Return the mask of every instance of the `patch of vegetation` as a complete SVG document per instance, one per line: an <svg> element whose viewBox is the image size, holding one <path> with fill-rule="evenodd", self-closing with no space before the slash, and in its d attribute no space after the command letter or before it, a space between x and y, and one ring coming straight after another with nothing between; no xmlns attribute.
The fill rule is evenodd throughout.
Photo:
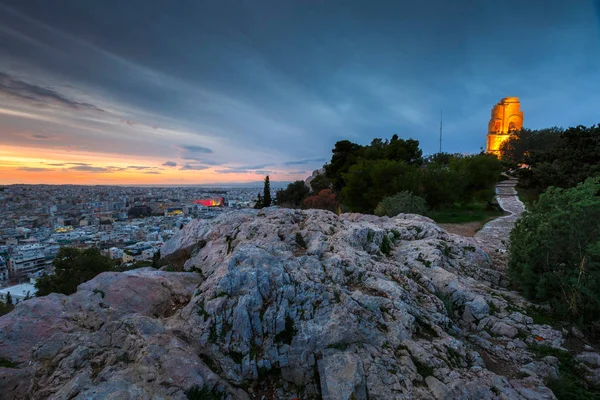
<svg viewBox="0 0 600 400"><path fill-rule="evenodd" d="M116 270L113 260L106 256L102 255L99 249L95 248L90 248L82 250L71 247L61 247L53 263L55 273L41 277L37 280L35 285L37 290L36 296L43 296L53 293L61 293L67 295L75 293L78 285L92 279L99 274L106 271L114 271Z"/></svg>
<svg viewBox="0 0 600 400"><path fill-rule="evenodd" d="M418 330L417 334L418 333L428 337L432 337L434 338L439 336L437 332L431 327L431 325L428 321L421 317L417 315L418 316L414 316L417 324Z"/></svg>
<svg viewBox="0 0 600 400"><path fill-rule="evenodd" d="M336 344L331 344L326 347L328 348L335 349L337 350L344 351L352 344L344 343L334 343Z"/></svg>
<svg viewBox="0 0 600 400"><path fill-rule="evenodd" d="M11 368L13 369L18 368L18 364L8 359L0 357L0 368Z"/></svg>
<svg viewBox="0 0 600 400"><path fill-rule="evenodd" d="M418 374L425 378L433 375L434 369L421 361L414 357L411 357L412 361L416 368Z"/></svg>
<svg viewBox="0 0 600 400"><path fill-rule="evenodd" d="M297 245L303 249L307 249L307 245L305 241L300 232L297 232L295 237L295 241Z"/></svg>
<svg viewBox="0 0 600 400"><path fill-rule="evenodd" d="M244 354L239 352L231 351L228 353L231 359L237 364L241 364L243 360L244 356Z"/></svg>
<svg viewBox="0 0 600 400"><path fill-rule="evenodd" d="M490 315L493 315L497 313L498 311L498 307L491 301L488 302L488 303L490 310Z"/></svg>
<svg viewBox="0 0 600 400"><path fill-rule="evenodd" d="M275 342L282 342L289 345L292 341L293 337L296 335L297 331L294 324L294 320L291 317L287 316L285 322L285 329L277 334L275 337Z"/></svg>
<svg viewBox="0 0 600 400"><path fill-rule="evenodd" d="M213 344L217 343L218 339L216 324L213 323L210 327L209 332L209 339L208 337L209 342L213 343Z"/></svg>
<svg viewBox="0 0 600 400"><path fill-rule="evenodd" d="M4 315L8 313L14 309L14 305L12 304L8 304L1 302L0 303L0 316Z"/></svg>
<svg viewBox="0 0 600 400"><path fill-rule="evenodd" d="M124 352L120 354L116 359L117 362L122 362L126 364L133 362L133 361L130 357L128 352Z"/></svg>
<svg viewBox="0 0 600 400"><path fill-rule="evenodd" d="M427 209L427 204L424 198L415 195L408 191L402 191L392 196L386 197L382 199L373 212L379 216L384 216L393 217L402 213L419 214L424 214Z"/></svg>
<svg viewBox="0 0 600 400"><path fill-rule="evenodd" d="M456 204L450 207L429 211L426 215L437 223L441 223L458 224L472 222L484 222L498 217L504 215L504 212L494 208L490 209L486 202L477 202L469 204Z"/></svg>
<svg viewBox="0 0 600 400"><path fill-rule="evenodd" d="M341 294L340 290L334 289L334 298L337 303L340 303L341 301Z"/></svg>
<svg viewBox="0 0 600 400"><path fill-rule="evenodd" d="M207 318L211 315L207 312L206 311L204 307L204 303L203 302L199 303L201 302L197 303L197 314L202 317L206 319Z"/></svg>
<svg viewBox="0 0 600 400"><path fill-rule="evenodd" d="M451 297L441 292L436 292L435 294L442 302L446 310L449 317L452 318L454 315L454 305L451 299Z"/></svg>
<svg viewBox="0 0 600 400"><path fill-rule="evenodd" d="M587 329L589 334L600 336L596 328L600 319L600 226L600 177L591 178L571 189L566 190L552 187L542 194L537 202L521 216L511 233L510 249L509 276L513 284L529 299L549 304L553 315L558 319L578 324Z"/></svg>
<svg viewBox="0 0 600 400"><path fill-rule="evenodd" d="M220 369L218 365L212 358L208 356L203 354L199 354L198 356L213 372L217 373Z"/></svg>
<svg viewBox="0 0 600 400"><path fill-rule="evenodd" d="M216 388L210 389L207 386L203 387L195 386L183 392L188 400L223 400L225 397L224 393L221 393L216 390Z"/></svg>
<svg viewBox="0 0 600 400"><path fill-rule="evenodd" d="M547 325L551 326L555 328L559 328L562 322L558 320L555 315L550 312L545 311L544 309L540 307L532 306L527 309L526 314L533 319L535 324L543 325Z"/></svg>
<svg viewBox="0 0 600 400"><path fill-rule="evenodd" d="M392 250L392 246L393 246L390 240L387 235L384 235L380 248L381 252L386 255L388 256L390 255Z"/></svg>
<svg viewBox="0 0 600 400"><path fill-rule="evenodd" d="M559 400L600 400L600 390L588 386L583 377L586 373L580 367L569 352L543 345L534 345L528 345L528 349L539 358L547 356L553 356L559 359L559 378L554 380L549 380L546 384L553 392Z"/></svg>
<svg viewBox="0 0 600 400"><path fill-rule="evenodd" d="M98 289L94 289L93 292L95 294L100 294L103 299L105 296L105 292L101 290Z"/></svg>
<svg viewBox="0 0 600 400"><path fill-rule="evenodd" d="M226 239L227 247L227 254L230 254L232 250L232 237L228 235L227 235L225 239Z"/></svg>

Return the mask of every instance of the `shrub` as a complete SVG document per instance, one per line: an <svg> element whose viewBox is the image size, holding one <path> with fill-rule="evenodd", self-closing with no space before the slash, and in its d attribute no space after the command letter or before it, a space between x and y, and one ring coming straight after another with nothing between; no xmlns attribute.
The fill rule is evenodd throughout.
<svg viewBox="0 0 600 400"><path fill-rule="evenodd" d="M310 196L304 200L304 207L311 209L322 209L331 211L335 213L337 206L337 202L335 193L333 193L331 189L323 189L315 196Z"/></svg>
<svg viewBox="0 0 600 400"><path fill-rule="evenodd" d="M386 216L393 217L401 213L407 213L422 214L426 212L427 208L426 203L424 199L407 191L403 191L393 196L384 198L375 209L375 214L379 216Z"/></svg>
<svg viewBox="0 0 600 400"><path fill-rule="evenodd" d="M511 234L509 274L514 284L521 289L527 298L549 302L557 318L579 323L583 326L590 328L600 319L600 223L600 176L589 180L571 189L549 188L523 215L516 225Z"/></svg>

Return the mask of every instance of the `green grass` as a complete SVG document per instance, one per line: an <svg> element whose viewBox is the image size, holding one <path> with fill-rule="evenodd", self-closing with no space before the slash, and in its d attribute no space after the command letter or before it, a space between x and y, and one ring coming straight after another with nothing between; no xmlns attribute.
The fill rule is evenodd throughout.
<svg viewBox="0 0 600 400"><path fill-rule="evenodd" d="M467 205L455 205L454 207L438 210L433 210L427 213L427 216L438 223L450 223L455 224L472 222L485 221L504 215L504 212L488 208L486 203L475 203Z"/></svg>
<svg viewBox="0 0 600 400"><path fill-rule="evenodd" d="M600 391L587 385L583 379L584 371L582 371L569 352L542 345L529 345L527 348L539 358L547 356L554 356L558 358L560 363L559 368L559 378L555 380L549 380L546 384L553 392L558 400L596 400L600 399Z"/></svg>

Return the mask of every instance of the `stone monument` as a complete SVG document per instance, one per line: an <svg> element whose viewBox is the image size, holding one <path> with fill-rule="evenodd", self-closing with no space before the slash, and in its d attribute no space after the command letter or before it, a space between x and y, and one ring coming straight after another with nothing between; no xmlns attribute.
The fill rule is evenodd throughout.
<svg viewBox="0 0 600 400"><path fill-rule="evenodd" d="M500 145L509 138L513 132L521 130L523 126L523 113L520 109L520 102L518 97L506 97L496 104L491 111L491 118L489 122L486 148L486 152L500 156Z"/></svg>

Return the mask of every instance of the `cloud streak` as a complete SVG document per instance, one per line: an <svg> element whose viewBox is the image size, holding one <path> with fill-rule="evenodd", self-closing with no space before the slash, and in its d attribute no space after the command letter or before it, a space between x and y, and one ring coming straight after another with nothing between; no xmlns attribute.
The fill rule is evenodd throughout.
<svg viewBox="0 0 600 400"><path fill-rule="evenodd" d="M189 164L185 164L180 167L180 170L204 170L209 168L208 166L196 165Z"/></svg>
<svg viewBox="0 0 600 400"><path fill-rule="evenodd" d="M322 158L315 158L311 159L305 159L293 161L289 161L283 163L287 166L299 165L303 165L312 163L323 162L327 161L326 159Z"/></svg>
<svg viewBox="0 0 600 400"><path fill-rule="evenodd" d="M196 145L180 145L181 149L194 153L203 153L207 154L214 153L212 149Z"/></svg>
<svg viewBox="0 0 600 400"><path fill-rule="evenodd" d="M21 100L38 107L44 107L50 105L57 106L73 110L82 111L86 110L89 111L103 112L103 110L89 103L75 101L68 98L54 90L25 82L17 79L4 72L0 72L0 94L6 95L15 99Z"/></svg>

